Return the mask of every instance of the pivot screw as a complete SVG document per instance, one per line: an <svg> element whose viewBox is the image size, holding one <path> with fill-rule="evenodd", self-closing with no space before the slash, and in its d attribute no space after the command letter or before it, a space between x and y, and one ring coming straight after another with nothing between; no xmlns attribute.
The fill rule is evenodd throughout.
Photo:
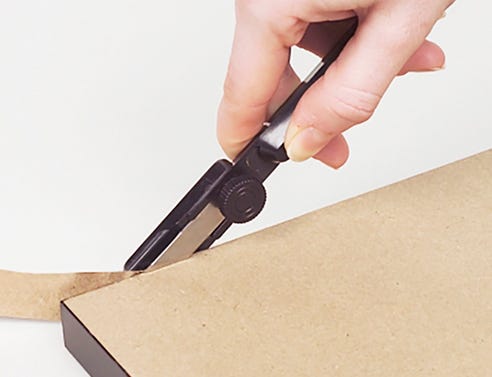
<svg viewBox="0 0 492 377"><path fill-rule="evenodd" d="M230 179L222 188L219 195L219 207L225 218L234 223L245 223L250 221L256 217L262 210L266 201L266 192L262 183L256 178L249 176L238 176Z"/></svg>

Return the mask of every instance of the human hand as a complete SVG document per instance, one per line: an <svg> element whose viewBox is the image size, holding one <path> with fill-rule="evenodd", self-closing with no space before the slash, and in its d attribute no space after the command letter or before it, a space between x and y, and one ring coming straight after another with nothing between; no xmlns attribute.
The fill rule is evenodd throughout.
<svg viewBox="0 0 492 377"><path fill-rule="evenodd" d="M261 128L263 123L286 98L300 82L289 63L290 47L297 45L322 57L348 27L342 22L329 22L357 16L359 21L358 29L337 60L328 70L304 95L293 114L286 136L285 145L289 157L296 162L313 157L335 168L342 166L348 158L348 146L342 134L345 130L370 118L387 88L396 76L411 71L429 71L442 69L445 59L443 51L436 45L424 39L453 0L237 0L236 5L237 24L227 77L224 86L224 94L219 109L217 130L219 141L228 155L234 157Z"/></svg>

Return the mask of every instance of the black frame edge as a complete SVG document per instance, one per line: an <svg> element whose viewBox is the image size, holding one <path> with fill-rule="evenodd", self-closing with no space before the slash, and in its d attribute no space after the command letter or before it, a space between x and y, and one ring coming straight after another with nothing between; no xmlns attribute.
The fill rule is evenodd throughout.
<svg viewBox="0 0 492 377"><path fill-rule="evenodd" d="M61 317L64 341L65 346L72 355L86 371L91 377L126 377L130 376L116 360L93 335L89 330L70 309L65 302L61 302Z"/></svg>

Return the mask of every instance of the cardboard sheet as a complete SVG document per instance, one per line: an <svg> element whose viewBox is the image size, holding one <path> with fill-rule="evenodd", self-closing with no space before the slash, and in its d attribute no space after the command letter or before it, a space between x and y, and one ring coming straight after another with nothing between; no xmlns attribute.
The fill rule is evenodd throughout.
<svg viewBox="0 0 492 377"><path fill-rule="evenodd" d="M45 274L38 274L22 273L0 270L0 317L45 320L59 320L60 314L60 302L64 299L111 284L134 275L134 273L125 272L89 273Z"/></svg>
<svg viewBox="0 0 492 377"><path fill-rule="evenodd" d="M492 374L492 151L474 157L313 213L203 253L166 268L137 276L65 301L67 307L127 374L135 377L180 376L401 376L484 377Z"/></svg>

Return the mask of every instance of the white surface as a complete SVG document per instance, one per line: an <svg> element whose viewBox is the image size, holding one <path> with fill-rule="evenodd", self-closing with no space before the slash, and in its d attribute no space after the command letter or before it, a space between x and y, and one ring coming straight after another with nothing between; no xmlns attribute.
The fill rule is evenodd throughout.
<svg viewBox="0 0 492 377"><path fill-rule="evenodd" d="M70 271L120 269L124 261L211 163L222 156L215 138L215 114L227 61L234 24L232 1L190 2L92 0L81 2L47 0L41 1L0 2L0 248L2 255L0 268L27 271ZM395 82L372 121L347 133L353 151L348 164L339 171L331 171L315 161L300 165L288 164L278 169L268 182L269 201L263 214L251 224L233 227L226 238L230 239L492 147L490 66L492 25L489 19L491 4L477 0L456 3L432 34L432 39L440 43L448 53L447 70L433 74L409 75ZM64 349L59 325L22 321L0 320L0 376L84 376L84 372ZM304 73L314 64L314 59L296 54L297 65Z"/></svg>

